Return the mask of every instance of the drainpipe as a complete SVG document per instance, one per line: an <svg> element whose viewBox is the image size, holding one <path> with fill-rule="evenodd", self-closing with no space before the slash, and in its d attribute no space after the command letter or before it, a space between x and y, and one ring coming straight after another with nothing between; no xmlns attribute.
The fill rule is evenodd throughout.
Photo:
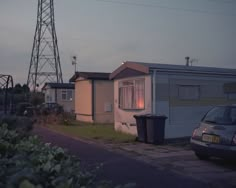
<svg viewBox="0 0 236 188"><path fill-rule="evenodd" d="M153 70L152 77L152 114L156 114L156 75L157 71L155 70Z"/></svg>
<svg viewBox="0 0 236 188"><path fill-rule="evenodd" d="M57 103L58 99L57 101L57 88L55 88L55 101L53 102ZM50 102L51 102L51 101L50 100Z"/></svg>
<svg viewBox="0 0 236 188"><path fill-rule="evenodd" d="M95 118L94 117L95 108L94 110L95 106L95 87L94 80L92 80L92 97L91 95L92 99L92 110L91 108L92 112L92 120L94 123Z"/></svg>

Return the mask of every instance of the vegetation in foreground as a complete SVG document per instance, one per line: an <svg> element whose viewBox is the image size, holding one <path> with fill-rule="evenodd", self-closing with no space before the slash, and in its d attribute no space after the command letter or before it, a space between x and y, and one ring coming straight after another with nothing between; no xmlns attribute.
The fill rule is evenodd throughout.
<svg viewBox="0 0 236 188"><path fill-rule="evenodd" d="M89 186L93 181L93 177L91 173L83 173L80 167L80 161L76 158L72 156L67 155L62 148L43 143L35 136L23 137L18 133L14 130L7 129L7 125L0 126L0 164L1 168L0 175L0 187L29 187L33 188L35 187L39 188L44 187L75 187Z"/></svg>
<svg viewBox="0 0 236 188"><path fill-rule="evenodd" d="M77 188L81 187L86 188L93 187L108 188L112 187L112 184L106 181L100 183L96 183L95 178L96 178L95 173L97 169L92 172L81 170L80 161L77 157L69 155L61 147L52 146L48 143L44 143L36 136L24 133L29 131L27 124L27 129L20 129L20 131L12 126L7 124L6 121L1 121L0 126L0 188L55 188ZM124 186L115 186L118 188L124 188L133 187L132 183ZM15 123L16 121L11 121Z"/></svg>

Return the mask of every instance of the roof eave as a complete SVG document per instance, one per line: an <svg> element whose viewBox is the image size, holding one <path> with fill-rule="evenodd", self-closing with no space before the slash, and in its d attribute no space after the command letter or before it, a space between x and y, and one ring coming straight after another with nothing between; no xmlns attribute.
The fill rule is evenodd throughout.
<svg viewBox="0 0 236 188"><path fill-rule="evenodd" d="M139 64L134 62L126 61L127 62L123 62L121 66L111 73L109 77L110 80L115 79L117 75L123 71L128 68L142 73L144 74L148 74L150 73L149 69L150 68L144 65Z"/></svg>

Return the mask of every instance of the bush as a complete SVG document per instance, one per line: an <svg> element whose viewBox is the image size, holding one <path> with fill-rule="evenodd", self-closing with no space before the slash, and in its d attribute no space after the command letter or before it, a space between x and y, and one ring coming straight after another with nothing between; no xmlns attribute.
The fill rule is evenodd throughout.
<svg viewBox="0 0 236 188"><path fill-rule="evenodd" d="M74 121L75 123L75 119L76 119L74 114L73 113L65 112L62 114L62 119L61 124L66 125L72 125L73 123Z"/></svg>
<svg viewBox="0 0 236 188"><path fill-rule="evenodd" d="M8 126L8 129L13 130L13 129L17 131L18 132L22 133L24 135L26 134L33 129L33 127L34 121L28 117L21 116L17 116L5 115L0 118L0 125L5 124L9 125Z"/></svg>
<svg viewBox="0 0 236 188"><path fill-rule="evenodd" d="M80 165L80 160L72 156L66 154L62 148L54 146L50 146L50 144L45 144L40 141L37 136L31 136L21 139L20 134L13 130L8 130L6 125L0 126L0 164L1 168L0 175L0 187L23 187L26 185L32 185L28 187L69 187L77 187L88 186L92 184L94 176L90 173L86 172L82 172Z"/></svg>
<svg viewBox="0 0 236 188"><path fill-rule="evenodd" d="M20 121L13 118L6 119L1 121L4 122L0 127L0 188L55 188L53 187L62 188L89 188L93 187L106 188L112 187L112 184L105 181L100 183L95 182L95 175L96 169L93 173L81 170L80 161L77 157L69 155L61 148L56 146L52 146L48 143L41 142L37 136L22 136L21 132L13 128L18 127L15 123ZM125 188L134 187L128 184L123 187ZM9 129L7 124L11 125L11 129ZM117 186L117 188L121 188L124 186Z"/></svg>

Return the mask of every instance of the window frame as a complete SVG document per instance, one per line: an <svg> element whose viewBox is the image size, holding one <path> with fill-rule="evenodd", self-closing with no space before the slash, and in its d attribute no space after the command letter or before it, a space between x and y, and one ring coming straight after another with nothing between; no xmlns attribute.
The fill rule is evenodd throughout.
<svg viewBox="0 0 236 188"><path fill-rule="evenodd" d="M145 108L145 78L134 78L136 79L131 79L123 80L118 82L118 108L124 110L144 110ZM140 96L141 98L140 100L143 101L142 107L138 107L138 105L137 101ZM124 98L124 92L132 92L129 94L130 93L126 94L129 95L128 98ZM142 81L140 86L142 90L141 91L137 91L141 89L139 88L138 87L138 82ZM129 101L127 103L127 100L131 100ZM141 94L139 93L136 92L141 92ZM122 94L123 91L123 96ZM137 96L138 94L139 96ZM130 104L130 108L129 106Z"/></svg>
<svg viewBox="0 0 236 188"><path fill-rule="evenodd" d="M72 89L62 89L61 92L61 97L62 101L72 101L73 99L73 93ZM71 92L71 95L67 94L70 92ZM63 97L64 96L66 97Z"/></svg>
<svg viewBox="0 0 236 188"><path fill-rule="evenodd" d="M181 100L191 101L192 100L200 100L200 95L201 97L200 90L200 85L178 85L178 98ZM187 96L181 96L181 92L180 89L182 88L186 88L184 89L189 88L197 88L197 97L194 97L193 95L189 96L191 95Z"/></svg>
<svg viewBox="0 0 236 188"><path fill-rule="evenodd" d="M232 101L236 100L236 93L232 92L228 93L227 94L227 99L228 101Z"/></svg>

